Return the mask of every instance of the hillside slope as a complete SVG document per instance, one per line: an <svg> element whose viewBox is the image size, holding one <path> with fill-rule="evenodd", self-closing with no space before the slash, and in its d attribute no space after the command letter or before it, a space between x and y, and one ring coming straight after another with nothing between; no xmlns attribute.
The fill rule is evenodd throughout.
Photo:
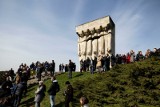
<svg viewBox="0 0 160 107"><path fill-rule="evenodd" d="M60 85L60 92L57 93L56 98L56 107L64 107L64 98L63 93L65 89L65 82L69 80L73 86L74 88L74 100L72 104L73 106L71 107L80 107L79 100L80 97L84 95L89 99L89 103L90 107L159 107L160 105L160 60L155 58L151 58L153 59L148 59L144 61L132 63L130 64L121 65L117 65L108 72L100 74L96 72L93 76L88 72L78 73L80 72L75 72L73 73L73 77L72 79L68 79L68 74L66 73L57 76L57 79ZM28 91L27 96L23 98L21 103L21 107L34 107L34 93L38 85L33 85L35 86L29 87ZM50 106L49 101L49 97L47 93L44 99L41 104L41 107L48 107ZM48 90L51 82L50 79L46 81L45 82Z"/></svg>
<svg viewBox="0 0 160 107"><path fill-rule="evenodd" d="M84 80L76 81L73 84L76 93L74 94L77 101L78 103L78 98L83 95L87 96L90 102L90 106L93 107L153 107L159 107L160 105L160 63L159 59L155 58L151 58L153 59L148 59L140 62L130 63L132 64L117 65L110 71L106 73L97 75L96 77L92 78L88 78L88 81Z"/></svg>

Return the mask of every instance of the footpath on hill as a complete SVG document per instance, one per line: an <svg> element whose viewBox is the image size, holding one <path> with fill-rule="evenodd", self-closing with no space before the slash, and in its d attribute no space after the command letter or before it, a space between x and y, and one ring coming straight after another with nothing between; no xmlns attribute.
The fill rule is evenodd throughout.
<svg viewBox="0 0 160 107"><path fill-rule="evenodd" d="M38 79L34 76L36 75L32 76L31 76L27 83L27 87L28 86L35 84L38 84ZM42 81L44 81L50 78L51 77L49 73L47 74L49 75L45 75L45 72L43 72L41 78ZM61 72L55 72L55 74L56 76L61 74Z"/></svg>

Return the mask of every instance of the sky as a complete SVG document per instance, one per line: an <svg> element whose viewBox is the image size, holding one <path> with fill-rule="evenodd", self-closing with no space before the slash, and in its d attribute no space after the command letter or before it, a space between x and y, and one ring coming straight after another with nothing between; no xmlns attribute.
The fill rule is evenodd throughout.
<svg viewBox="0 0 160 107"><path fill-rule="evenodd" d="M0 71L8 70L12 68L16 71L21 63L25 63L29 65L33 62L39 61L43 62L47 61L50 62L54 60L56 64L56 70L58 70L58 66L60 63L67 64L69 59L76 63L78 69L79 65L77 47L78 36L76 34L75 27L81 24L109 15L115 23L116 36L116 53L121 54L125 54L132 49L136 52L140 50L143 51L143 55L147 49L160 48L159 42L160 38L159 31L160 33L160 0L0 0Z"/></svg>

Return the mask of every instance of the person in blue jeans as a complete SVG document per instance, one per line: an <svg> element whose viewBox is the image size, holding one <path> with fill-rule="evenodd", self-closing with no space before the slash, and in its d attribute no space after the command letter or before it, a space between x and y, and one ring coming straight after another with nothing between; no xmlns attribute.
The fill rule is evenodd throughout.
<svg viewBox="0 0 160 107"><path fill-rule="evenodd" d="M56 88L58 88L58 81L57 81L55 76L54 76L52 77L51 78L51 82L52 82L49 89L48 90L49 97L50 99L50 103L51 107L55 107L55 98L57 90L60 90Z"/></svg>

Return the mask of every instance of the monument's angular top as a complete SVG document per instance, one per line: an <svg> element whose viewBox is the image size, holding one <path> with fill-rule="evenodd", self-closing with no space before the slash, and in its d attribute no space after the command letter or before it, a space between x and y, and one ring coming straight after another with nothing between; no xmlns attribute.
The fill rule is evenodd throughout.
<svg viewBox="0 0 160 107"><path fill-rule="evenodd" d="M85 23L80 25L76 26L76 32L80 33L80 32L84 31L85 33L89 28L89 30L98 29L101 27L108 27L106 26L110 25L114 27L115 25L110 16L104 16L106 17L99 18L95 20L88 22Z"/></svg>

